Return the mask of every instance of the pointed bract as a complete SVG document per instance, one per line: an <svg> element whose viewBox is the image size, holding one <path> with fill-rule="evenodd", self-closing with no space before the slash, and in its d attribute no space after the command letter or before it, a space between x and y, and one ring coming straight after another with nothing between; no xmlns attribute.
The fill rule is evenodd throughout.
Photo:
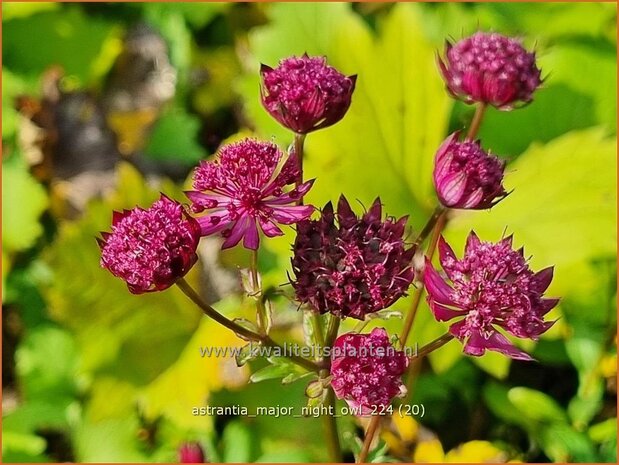
<svg viewBox="0 0 619 465"><path fill-rule="evenodd" d="M511 344L507 338L499 332L499 328L517 337L536 340L555 323L544 320L544 316L558 303L559 299L544 298L543 294L552 279L552 266L534 274L521 251L512 249L513 236L509 236L496 243L482 242L472 230L468 236L463 259L457 259L451 247L441 238L438 243L441 265L449 278L450 284L436 271L427 258L423 277L429 305L436 319L440 321L459 319L450 325L449 332L464 343L464 352L469 355L480 356L487 350L497 351L517 360L533 360L530 356Z"/></svg>

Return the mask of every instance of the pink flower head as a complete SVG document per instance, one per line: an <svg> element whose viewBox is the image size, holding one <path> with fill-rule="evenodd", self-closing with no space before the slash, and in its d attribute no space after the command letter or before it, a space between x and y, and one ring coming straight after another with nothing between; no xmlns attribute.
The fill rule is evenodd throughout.
<svg viewBox="0 0 619 465"><path fill-rule="evenodd" d="M495 33L479 32L454 44L447 42L444 60L439 59L439 66L450 93L455 97L467 103L482 102L503 110L511 110L519 103L530 103L535 90L541 85L541 71L537 68L535 54L525 50L518 40Z"/></svg>
<svg viewBox="0 0 619 465"><path fill-rule="evenodd" d="M279 66L274 69L263 64L261 68L262 85L261 90L262 103L266 110L282 125L299 134L305 134L315 130L330 126L341 120L349 108L356 81L356 76L345 76L334 68L327 65L325 57L310 57L305 53L302 57L290 57L280 62Z"/></svg>
<svg viewBox="0 0 619 465"><path fill-rule="evenodd" d="M465 209L486 209L491 207L507 195L502 184L505 166L505 162L483 150L478 142L470 141L458 142L459 132L451 134L443 143L436 154L433 175L435 188L440 201L445 207Z"/></svg>
<svg viewBox="0 0 619 465"><path fill-rule="evenodd" d="M179 459L179 463L206 463L204 453L202 448L199 443L194 441L195 442L188 442L184 443L179 447L178 451Z"/></svg>
<svg viewBox="0 0 619 465"><path fill-rule="evenodd" d="M423 278L428 295L427 299L436 319L443 322L458 318L449 328L450 333L464 343L464 353L479 356L484 354L486 349L496 351L515 359L532 360L529 355L513 346L507 338L498 331L499 327L516 337L536 339L553 325L554 321L545 323L544 316L557 305L559 299L543 298L543 294L550 284L553 276L553 267L547 268L535 273L530 270L522 248L516 251L512 249L512 235L496 243L481 242L472 231L467 240L463 259L457 259L451 247L441 238L438 245L441 265L452 285L442 278L427 259Z"/></svg>
<svg viewBox="0 0 619 465"><path fill-rule="evenodd" d="M407 216L397 220L389 217L383 221L380 199L376 199L368 211L360 219L355 215L345 197L341 195L336 215L330 202L323 209L319 220L300 222L297 226L297 235L293 248L294 255L292 263L296 280L292 282L298 300L309 305L320 313L330 312L339 317L351 317L362 321L366 314L378 311L389 306L405 294L413 279L414 273L411 262L414 252L411 248L407 248L403 238Z"/></svg>
<svg viewBox="0 0 619 465"><path fill-rule="evenodd" d="M371 414L378 407L388 406L394 397L400 397L406 394L406 389L401 380L401 376L408 367L408 359L403 351L397 351L390 342L387 332L382 328L374 328L370 334L347 333L338 337L332 349L331 366L330 371L332 378L331 384L337 397L344 400L360 415Z"/></svg>
<svg viewBox="0 0 619 465"><path fill-rule="evenodd" d="M223 248L233 247L243 239L243 245L249 249L257 249L259 245L258 224L266 236L272 237L284 234L276 224L289 225L307 218L312 214L314 207L307 205L295 205L311 188L313 180L308 181L286 192L283 190L289 185L294 184L300 175L299 164L296 156L291 155L281 164L284 155L275 144L248 138L241 141L223 146L218 152L217 157L214 161L204 161L196 168L193 180L194 191L185 192L192 203L192 210L197 213L208 210L207 214L197 218L203 236L219 233L225 238Z"/></svg>
<svg viewBox="0 0 619 465"><path fill-rule="evenodd" d="M196 250L200 236L198 223L187 214L181 204L163 195L150 208L145 210L139 207L121 212L114 212L111 233L102 232L102 239L97 239L102 252L100 264L114 275L124 280L132 293L138 294L166 289L187 273L197 260Z"/></svg>

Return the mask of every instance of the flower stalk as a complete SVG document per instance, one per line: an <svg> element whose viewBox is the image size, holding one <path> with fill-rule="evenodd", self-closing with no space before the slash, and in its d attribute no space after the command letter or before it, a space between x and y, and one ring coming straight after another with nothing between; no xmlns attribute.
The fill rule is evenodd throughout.
<svg viewBox="0 0 619 465"><path fill-rule="evenodd" d="M229 329L238 335L254 341L259 342L264 345L279 349L280 353L287 353L284 349L267 335L260 334L243 327L225 317L202 299L194 289L189 285L185 279L181 278L176 283L183 293L193 301L203 312L207 316L211 318L223 326ZM319 372L323 367L303 357L293 354L286 354L286 358L298 365L310 371Z"/></svg>

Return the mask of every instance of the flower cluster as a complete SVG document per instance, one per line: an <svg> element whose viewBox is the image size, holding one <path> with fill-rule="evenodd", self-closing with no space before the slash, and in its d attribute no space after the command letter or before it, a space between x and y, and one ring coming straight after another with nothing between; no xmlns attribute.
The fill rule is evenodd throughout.
<svg viewBox="0 0 619 465"><path fill-rule="evenodd" d="M497 243L481 242L472 231L467 240L463 259L457 259L451 247L441 238L439 244L439 254L442 267L450 281L451 286L444 280L427 259L424 275L424 281L428 294L427 300L436 318L440 321L458 320L449 327L450 333L465 343L463 352L476 356L483 355L486 349L497 351L516 359L531 360L530 356L512 345L496 328L500 328L517 337L536 339L555 323L544 321L544 316L557 305L559 299L542 297L552 280L553 272L552 266L533 274L528 265L522 248L516 251L512 249L512 236L508 237Z"/></svg>
<svg viewBox="0 0 619 465"><path fill-rule="evenodd" d="M294 255L292 261L293 269L296 279L292 283L299 301L307 304L320 313L330 312L339 317L350 317L362 320L366 314L383 309L405 294L413 279L414 273L411 263L414 251L406 246L403 237L405 230L406 216L396 221L393 217L382 220L382 207L379 198L360 219L354 213L345 197L341 195L336 214L330 202L325 206L319 219L303 221L297 224L297 235L293 248Z"/></svg>
<svg viewBox="0 0 619 465"><path fill-rule="evenodd" d="M163 195L148 209L136 208L122 212L114 212L111 233L102 232L102 239L97 239L102 252L101 266L108 269L111 273L125 281L130 291L136 294L166 289L186 274L197 260L196 250L199 240L199 226L195 219L189 216L180 204Z"/></svg>
<svg viewBox="0 0 619 465"><path fill-rule="evenodd" d="M440 201L446 207L451 208L474 209L487 209L507 195L502 185L505 163L499 159L490 155L482 149L478 142L470 141L458 142L459 133L455 132L447 138L436 152L433 176L436 191Z"/></svg>
<svg viewBox="0 0 619 465"><path fill-rule="evenodd" d="M310 57L306 54L301 57L291 57L281 61L278 67L272 68L263 64L261 68L262 84L261 90L262 102L266 110L281 124L296 133L303 134L333 125L343 118L351 103L352 94L355 88L356 76L345 76L334 68L327 65L325 57Z"/></svg>
<svg viewBox="0 0 619 465"><path fill-rule="evenodd" d="M299 164L294 154L288 157L279 171L278 170L284 155L275 144L251 139L244 140L221 147L214 161L204 161L196 168L193 180L193 190L186 193L192 204L193 212L198 213L208 210L207 214L197 218L203 235L221 233L225 238L223 248L235 246L243 239L243 245L247 248L256 250L259 245L259 236L258 225L266 236L271 237L283 234L277 223L289 225L309 217L315 209L311 206L295 205L311 188L313 181L306 182L286 192L285 187L295 183L299 176Z"/></svg>
<svg viewBox="0 0 619 465"><path fill-rule="evenodd" d="M394 397L405 395L406 389L401 380L402 375L408 367L408 359L403 351L396 350L390 342L387 332L382 328L375 328L368 334L348 333L340 336L335 342L330 372L332 377L332 386L337 397L344 400L361 415L375 413L375 407L387 406Z"/></svg>
<svg viewBox="0 0 619 465"><path fill-rule="evenodd" d="M444 60L439 58L439 65L449 91L453 96L467 103L480 102L488 104L502 110L509 110L519 103L529 103L535 90L541 85L541 71L537 68L535 54L526 51L519 41L499 34L479 32L454 44L447 42Z"/></svg>

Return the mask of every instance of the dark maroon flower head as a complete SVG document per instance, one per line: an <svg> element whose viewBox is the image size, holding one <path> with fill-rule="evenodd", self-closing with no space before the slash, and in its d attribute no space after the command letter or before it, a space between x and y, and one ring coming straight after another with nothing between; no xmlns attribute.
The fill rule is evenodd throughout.
<svg viewBox="0 0 619 465"><path fill-rule="evenodd" d="M454 44L447 42L445 57L439 60L439 66L450 93L455 97L467 103L482 102L503 110L512 110L516 105L529 103L533 97L533 93L542 84L541 73L536 64L535 54L524 49L518 40L495 33L479 32Z"/></svg>
<svg viewBox="0 0 619 465"><path fill-rule="evenodd" d="M223 146L218 152L215 161L203 161L195 170L193 181L194 190L185 193L192 202L192 210L197 213L208 210L207 214L198 218L203 236L219 233L226 238L222 248L234 247L243 239L243 245L247 248L255 250L259 245L259 236L258 225L266 236L272 237L284 234L277 224L290 225L309 217L315 209L312 205L295 205L311 188L313 179L287 191L286 187L295 183L300 174L299 164L295 155L290 155L282 165L283 154L275 144L248 138L235 143Z"/></svg>
<svg viewBox="0 0 619 465"><path fill-rule="evenodd" d="M204 454L203 450L201 446L198 442L186 442L181 445L178 450L179 459L179 463L206 463Z"/></svg>
<svg viewBox="0 0 619 465"><path fill-rule="evenodd" d="M384 407L389 405L394 397L400 397L406 394L406 389L401 380L401 376L408 366L408 359L403 351L397 351L390 342L387 332L382 328L374 328L370 334L347 333L337 338L332 349L331 366L330 371L332 378L331 384L337 397L346 401L358 414L363 415L371 414L378 407Z"/></svg>
<svg viewBox="0 0 619 465"><path fill-rule="evenodd" d="M378 311L389 306L405 294L413 279L414 273L411 263L414 251L407 247L403 239L407 217L396 220L390 216L383 221L380 199L376 199L370 209L360 219L355 215L345 197L341 195L336 215L330 202L324 208L318 220L304 221L297 224L297 235L293 248L294 255L292 263L296 280L292 282L298 300L309 305L320 313L330 312L338 317L351 317L362 321L366 314Z"/></svg>
<svg viewBox="0 0 619 465"><path fill-rule="evenodd" d="M478 141L458 141L458 131L447 138L436 153L433 174L435 188L440 201L445 207L465 209L486 209L491 207L507 195L502 184L505 166L505 162L483 150Z"/></svg>
<svg viewBox="0 0 619 465"><path fill-rule="evenodd" d="M162 194L160 199L146 210L139 207L121 212L114 212L111 233L102 232L102 239L97 239L102 252L100 264L114 275L124 280L132 293L138 294L166 289L187 273L197 260L196 250L200 237L199 226L195 220L187 214L182 205Z"/></svg>
<svg viewBox="0 0 619 465"><path fill-rule="evenodd" d="M310 57L306 53L301 57L290 57L281 61L278 67L272 68L263 64L260 71L262 79L261 94L263 106L282 125L299 134L305 134L315 130L330 126L341 120L349 108L356 81L356 76L345 76L334 68L327 65L325 57Z"/></svg>
<svg viewBox="0 0 619 465"><path fill-rule="evenodd" d="M451 247L441 238L439 242L439 252L441 265L451 284L447 283L438 273L427 259L423 278L428 295L427 299L436 319L442 321L459 319L449 327L449 332L464 343L464 352L470 355L479 356L484 354L486 349L496 351L515 359L532 360L529 355L513 346L510 341L496 329L500 328L517 337L535 340L553 325L554 321L546 322L543 317L558 304L559 299L542 297L553 277L553 267L546 268L536 273L530 270L522 248L516 251L512 249L512 235L496 243L481 242L472 231L468 237L463 259L457 259Z"/></svg>

